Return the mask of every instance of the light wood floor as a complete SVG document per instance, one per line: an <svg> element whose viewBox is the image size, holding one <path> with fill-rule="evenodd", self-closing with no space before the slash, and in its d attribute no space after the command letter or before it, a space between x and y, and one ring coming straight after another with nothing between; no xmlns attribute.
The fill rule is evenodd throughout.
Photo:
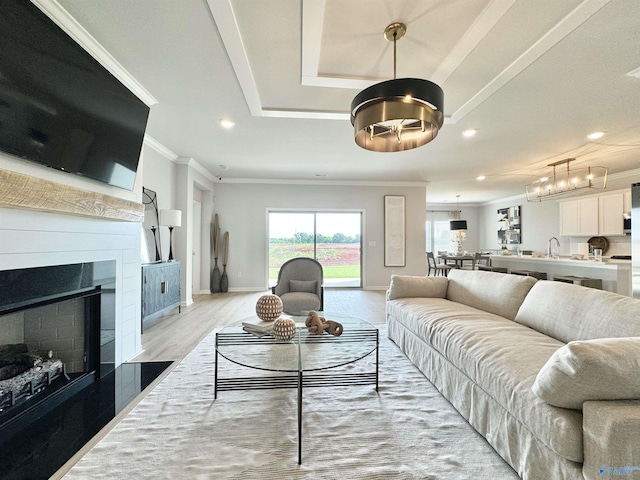
<svg viewBox="0 0 640 480"><path fill-rule="evenodd" d="M158 361L173 361L182 359L215 328L239 322L244 318L255 315L255 304L260 296L270 292L237 293L222 293L196 296L191 306L182 308L182 313L170 313L164 316L163 320L145 331L142 337L143 352L132 360L137 362ZM374 324L385 324L385 292L343 288L325 289L324 309L328 312L337 312L353 316Z"/></svg>

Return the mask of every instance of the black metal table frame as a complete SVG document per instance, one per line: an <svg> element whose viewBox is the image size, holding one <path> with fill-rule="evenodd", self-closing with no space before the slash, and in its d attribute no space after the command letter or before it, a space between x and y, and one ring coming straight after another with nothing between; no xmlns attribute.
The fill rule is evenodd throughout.
<svg viewBox="0 0 640 480"><path fill-rule="evenodd" d="M375 348L370 352L356 359L320 369L303 370L300 346L301 332L299 328L294 339L298 346L298 370L293 375L284 374L276 376L242 377L221 379L218 374L218 354L232 362L247 368L271 371L271 369L249 366L229 358L219 352L218 345L236 345L249 346L253 344L275 344L282 343L269 336L260 338L245 332L216 332L215 349L215 368L214 399L217 399L218 391L271 389L282 388L297 388L298 394L297 404L298 408L297 416L298 424L298 464L302 464L302 396L304 387L350 386L375 384L375 390L378 391L379 351L379 330L374 327L370 329L351 329L336 337L324 335L313 338L313 343L328 343L355 342L375 338ZM309 374L309 372L332 369L362 360L375 352L376 359L375 372L348 373L342 374Z"/></svg>

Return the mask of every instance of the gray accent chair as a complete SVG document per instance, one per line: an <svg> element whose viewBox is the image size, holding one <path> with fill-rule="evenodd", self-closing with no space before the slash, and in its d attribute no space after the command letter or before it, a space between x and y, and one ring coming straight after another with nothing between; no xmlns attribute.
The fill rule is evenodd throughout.
<svg viewBox="0 0 640 480"><path fill-rule="evenodd" d="M306 313L311 310L322 311L323 307L324 288L323 283L323 269L321 264L315 259L304 257L298 257L287 261L280 268L277 284L272 289L272 293L278 295L282 300L284 312L290 314Z"/></svg>

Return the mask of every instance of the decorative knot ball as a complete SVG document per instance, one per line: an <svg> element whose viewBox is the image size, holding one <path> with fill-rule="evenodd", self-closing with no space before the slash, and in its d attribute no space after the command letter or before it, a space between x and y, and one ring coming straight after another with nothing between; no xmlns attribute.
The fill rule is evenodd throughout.
<svg viewBox="0 0 640 480"><path fill-rule="evenodd" d="M296 326L295 322L291 319L287 318L280 318L275 321L273 326L272 333L273 337L277 340L282 341L289 341L295 336L296 332Z"/></svg>
<svg viewBox="0 0 640 480"><path fill-rule="evenodd" d="M276 320L282 314L283 308L282 302L279 296L275 295L264 295L259 298L256 304L256 315L262 320L267 322Z"/></svg>

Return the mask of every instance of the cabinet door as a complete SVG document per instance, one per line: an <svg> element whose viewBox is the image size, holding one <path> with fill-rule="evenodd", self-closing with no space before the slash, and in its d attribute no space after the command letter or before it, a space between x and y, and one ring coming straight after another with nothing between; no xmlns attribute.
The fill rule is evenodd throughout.
<svg viewBox="0 0 640 480"><path fill-rule="evenodd" d="M597 236L599 233L599 214L598 210L599 206L599 201L597 196L592 198L578 200L579 206L578 210L579 214L579 235L590 236Z"/></svg>
<svg viewBox="0 0 640 480"><path fill-rule="evenodd" d="M166 291L164 295L164 306L166 307L180 302L181 293L180 282L181 278L180 265L179 261L173 263L167 264L164 270L164 280L166 283Z"/></svg>
<svg viewBox="0 0 640 480"><path fill-rule="evenodd" d="M599 197L599 215L600 219L599 226L599 231L600 235L623 235L623 223L624 197L622 193Z"/></svg>
<svg viewBox="0 0 640 480"><path fill-rule="evenodd" d="M142 275L142 316L143 318L160 310L164 307L164 296L162 292L162 285L164 268L143 268Z"/></svg>
<svg viewBox="0 0 640 480"><path fill-rule="evenodd" d="M579 231L578 201L568 201L560 203L560 235L565 236L572 236L578 235Z"/></svg>

